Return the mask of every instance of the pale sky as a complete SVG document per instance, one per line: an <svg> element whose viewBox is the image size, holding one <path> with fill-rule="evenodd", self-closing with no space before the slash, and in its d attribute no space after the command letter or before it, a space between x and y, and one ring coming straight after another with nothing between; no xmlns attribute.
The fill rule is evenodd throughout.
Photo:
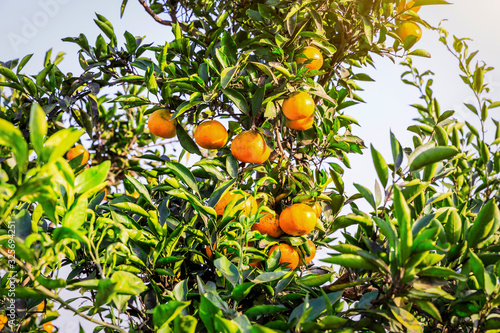
<svg viewBox="0 0 500 333"><path fill-rule="evenodd" d="M90 43L94 42L97 35L101 32L93 22L96 12L108 18L113 24L120 43L125 29L137 36L147 36L145 41L163 45L165 41L171 40L170 28L154 22L136 1L130 0L122 20L118 17L121 0L108 1L90 0L85 1L67 0L36 0L12 1L0 0L0 11L2 18L0 25L0 61L6 61L32 53L36 54L22 72L35 75L40 70L45 52L52 46L54 56L60 51L67 52L66 58L59 66L64 71L81 72L76 55L78 48L75 44L62 42L60 38L77 36L81 33L85 33ZM357 119L362 126L353 128L353 134L360 136L368 147L372 143L383 155L388 163L392 163L389 142L389 129L393 131L403 146L412 146L411 135L406 129L418 113L408 105L419 102L416 89L403 84L399 79L404 67L377 57L375 61L378 70L369 69L360 71L370 75L376 82L359 84L366 90L358 94L368 103L347 109L347 113ZM471 51L480 50L477 58L498 69L488 74L485 81L490 84L492 100L500 100L500 22L498 15L500 8L500 0L455 0L452 6L424 6L418 14L436 27L441 18L449 19L444 25L451 34L474 39L470 44ZM434 92L441 104L442 111L453 109L459 119L476 123L473 115L465 110L463 102L471 102L473 95L462 83L455 60L438 41L438 32L424 30L422 39L414 47L428 50L432 55L431 59L415 59L421 70L429 69L435 72L434 83ZM352 182L360 183L373 191L376 176L368 148L363 155L350 155L352 169L347 171L344 180L348 194L355 194ZM65 316L64 324L61 319L56 322L62 332L76 332L76 321ZM500 108L489 111L492 118L499 119ZM495 127L488 127L491 134ZM85 324L86 332L91 327Z"/></svg>

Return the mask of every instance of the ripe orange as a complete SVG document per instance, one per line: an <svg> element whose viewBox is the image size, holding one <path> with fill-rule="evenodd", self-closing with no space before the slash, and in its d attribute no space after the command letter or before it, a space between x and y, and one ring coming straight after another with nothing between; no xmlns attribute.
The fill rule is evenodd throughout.
<svg viewBox="0 0 500 333"><path fill-rule="evenodd" d="M51 321L47 322L43 324L43 328L46 332L51 333L53 332L53 329L54 327Z"/></svg>
<svg viewBox="0 0 500 333"><path fill-rule="evenodd" d="M168 110L164 109L160 109L153 112L150 116L148 122L148 127L151 133L157 136L164 138L172 138L176 136L176 126L177 120L170 120L172 113Z"/></svg>
<svg viewBox="0 0 500 333"><path fill-rule="evenodd" d="M305 204L301 203L297 203L287 208L281 212L279 219L281 229L286 233L293 236L298 236L305 235L309 233L315 228L317 219L316 214L313 209L309 206Z"/></svg>
<svg viewBox="0 0 500 333"><path fill-rule="evenodd" d="M238 210L244 210L245 215L252 215L257 213L258 205L255 199L252 195L248 194L244 196L239 193L228 192L221 197L217 203L214 208L218 216L219 215L223 215L225 209L228 204L233 200L239 200L245 198L247 199L237 205Z"/></svg>
<svg viewBox="0 0 500 333"><path fill-rule="evenodd" d="M323 63L323 57L320 51L320 50L315 47L311 46L307 46L297 52L297 55L303 55L307 58L305 58L302 56L296 56L294 60L297 64L299 64L309 60L312 60L307 64L304 66L309 69L308 70L308 71L313 70L318 70L322 67Z"/></svg>
<svg viewBox="0 0 500 333"><path fill-rule="evenodd" d="M402 23L401 23L396 30L396 34L400 37L403 43L404 43L407 38L412 35L416 37L416 41L420 40L420 39L422 35L422 31L420 27L415 23L410 21L406 21Z"/></svg>
<svg viewBox="0 0 500 333"><path fill-rule="evenodd" d="M410 10L416 13L420 10L421 6L414 6L414 5L416 1L410 1L406 2L406 0L402 0L400 4L398 5L397 9L397 13L399 14L405 11ZM411 16L409 15L401 15L400 18L405 20L410 19L411 19Z"/></svg>
<svg viewBox="0 0 500 333"><path fill-rule="evenodd" d="M264 138L258 131L253 130L249 130L241 133L236 136L233 140L231 144L231 152L235 158L242 162L249 163L264 163L268 159L271 152L270 148L268 147Z"/></svg>
<svg viewBox="0 0 500 333"><path fill-rule="evenodd" d="M313 206L312 207L312 208L315 213L317 218L319 218L321 215L322 210L321 209L321 204L320 206L319 202L315 202Z"/></svg>
<svg viewBox="0 0 500 333"><path fill-rule="evenodd" d="M268 255L271 255L275 250L279 248L280 252L281 252L280 263L288 263L287 267L294 269L298 266L300 258L298 253L296 249L289 245L284 243L282 244L272 246L269 250Z"/></svg>
<svg viewBox="0 0 500 333"><path fill-rule="evenodd" d="M200 124L196 129L194 133L194 137L197 144L201 147L207 149L218 149L222 147L226 144L228 138L228 134L225 128L219 121L215 120L208 120Z"/></svg>
<svg viewBox="0 0 500 333"><path fill-rule="evenodd" d="M314 122L314 115L310 117L301 119L294 120L286 119L285 126L291 129L302 131L306 130L312 127L312 126Z"/></svg>
<svg viewBox="0 0 500 333"><path fill-rule="evenodd" d="M312 116L315 110L315 103L311 96L305 92L301 91L294 93L288 98L283 102L282 109L286 117L290 120L296 120L301 119L308 118Z"/></svg>
<svg viewBox="0 0 500 333"><path fill-rule="evenodd" d="M279 238L283 233L279 225L279 220L277 215L267 212L263 212L265 215L259 219L259 222L252 225L252 230L258 231L262 234L266 234L272 237Z"/></svg>
<svg viewBox="0 0 500 333"><path fill-rule="evenodd" d="M310 254L309 256L305 256L304 261L305 259L305 264L307 264L313 260L316 254L317 248L316 250L316 245L310 240L308 239L307 241L309 245L310 250ZM301 262L302 265L304 265L304 262Z"/></svg>
<svg viewBox="0 0 500 333"><path fill-rule="evenodd" d="M89 152L81 145L77 145L69 150L66 155L68 160L71 160L83 154L81 162L81 165L84 165L88 162L89 158Z"/></svg>

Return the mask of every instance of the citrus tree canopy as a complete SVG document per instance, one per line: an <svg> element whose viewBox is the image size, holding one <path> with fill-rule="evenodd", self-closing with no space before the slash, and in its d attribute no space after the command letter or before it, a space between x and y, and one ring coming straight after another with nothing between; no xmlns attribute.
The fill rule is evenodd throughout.
<svg viewBox="0 0 500 333"><path fill-rule="evenodd" d="M64 73L58 66L64 56L47 53L39 73L28 73L23 69L32 56L0 62L0 259L1 269L0 329L10 332L54 331L61 307L96 325L95 332L253 332L497 332L500 328L500 271L499 212L500 126L490 115L500 103L491 98L485 76L492 68L477 60L464 38L450 37L442 27L431 27L419 13L421 6L449 4L443 0L234 0L139 0L146 14L174 36L156 45L127 31L115 31L112 22L97 13L95 22L102 32L93 42L83 34L63 39L78 46L79 74ZM373 81L363 70L381 56L405 65L402 81L420 91L420 102L410 101L417 116L412 126L413 142L399 142L391 132L391 156L383 156L373 145L368 149L356 132L357 120L350 115L350 107L363 102L360 81ZM428 29L439 30L441 43L460 68L462 81L476 98L475 104L466 104L475 121L458 121L453 110L442 110L433 90L433 72L416 69L411 58L431 56L417 44ZM356 193L345 193L344 172L359 173L373 167L378 175L373 190L355 183ZM349 156L370 151L374 165L351 168ZM128 10L126 0L116 10ZM124 36L125 44L118 43L117 34ZM322 250L323 259L314 258Z"/></svg>

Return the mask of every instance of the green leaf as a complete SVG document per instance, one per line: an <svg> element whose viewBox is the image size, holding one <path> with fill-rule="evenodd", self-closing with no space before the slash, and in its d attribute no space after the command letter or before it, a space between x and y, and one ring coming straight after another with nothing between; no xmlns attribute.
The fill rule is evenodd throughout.
<svg viewBox="0 0 500 333"><path fill-rule="evenodd" d="M205 326L206 330L210 333L219 333L215 330L214 323L214 319L215 315L222 315L222 311L211 301L204 295L200 295L199 315L201 319Z"/></svg>
<svg viewBox="0 0 500 333"><path fill-rule="evenodd" d="M439 311L432 302L424 300L418 299L416 299L412 301L420 307L420 308L432 316L432 317L440 322L442 322L442 318L440 313Z"/></svg>
<svg viewBox="0 0 500 333"><path fill-rule="evenodd" d="M55 133L46 140L45 145L42 151L42 160L46 163L52 162L61 157L78 141L81 135L86 132L82 129L70 128L66 128L68 129L63 129Z"/></svg>
<svg viewBox="0 0 500 333"><path fill-rule="evenodd" d="M95 307L99 307L110 302L112 298L116 295L114 288L115 284L109 279L106 279L102 278L104 279L99 279L97 289L97 293L95 297Z"/></svg>
<svg viewBox="0 0 500 333"><path fill-rule="evenodd" d="M469 230L468 229L467 240L469 247L473 248L482 241L489 235L494 225L497 230L500 223L500 212L495 200L493 198L483 206L480 211Z"/></svg>
<svg viewBox="0 0 500 333"><path fill-rule="evenodd" d="M268 76L273 79L274 83L277 84L278 82L277 78L276 77L272 71L271 68L264 64L257 62L249 62L257 67Z"/></svg>
<svg viewBox="0 0 500 333"><path fill-rule="evenodd" d="M24 56L22 60L20 62L17 68L17 75L21 71L31 58L32 58L33 54L29 54L29 55Z"/></svg>
<svg viewBox="0 0 500 333"><path fill-rule="evenodd" d="M91 167L81 172L75 179L75 191L80 194L85 192L103 183L106 179L108 175L111 166L111 162L108 160L100 164L101 165Z"/></svg>
<svg viewBox="0 0 500 333"><path fill-rule="evenodd" d="M80 196L76 202L72 206L71 210L64 215L62 222L62 226L75 231L79 229L87 219L87 215L86 211L88 204L88 200L86 196Z"/></svg>
<svg viewBox="0 0 500 333"><path fill-rule="evenodd" d="M179 224L172 233L170 233L165 243L165 247L164 251L169 258L171 256L179 241L184 232L187 228L187 225L180 223Z"/></svg>
<svg viewBox="0 0 500 333"><path fill-rule="evenodd" d="M47 288L51 289L55 289L62 288L66 287L66 281L63 279L54 279L46 278L42 275L39 275L36 279L40 284Z"/></svg>
<svg viewBox="0 0 500 333"><path fill-rule="evenodd" d="M187 185L194 191L199 195L199 189L195 178L189 169L183 165L179 163L175 162L168 162L167 161L166 166L168 168Z"/></svg>
<svg viewBox="0 0 500 333"><path fill-rule="evenodd" d="M161 304L156 306L153 311L153 323L156 332L163 328L168 327L169 323L171 322L182 313L182 310L188 306L192 302L183 302L174 300L170 300L167 304Z"/></svg>
<svg viewBox="0 0 500 333"><path fill-rule="evenodd" d="M247 102L245 98L241 93L236 90L232 89L223 89L223 94L229 98L235 105L238 109L248 116L250 115L250 109Z"/></svg>
<svg viewBox="0 0 500 333"><path fill-rule="evenodd" d="M0 75L2 75L11 80L12 81L19 83L18 77L9 69L1 65L0 66Z"/></svg>
<svg viewBox="0 0 500 333"><path fill-rule="evenodd" d="M232 298L237 302L241 302L250 292L255 285L255 283L251 282L245 282L236 286L235 286L232 292Z"/></svg>
<svg viewBox="0 0 500 333"><path fill-rule="evenodd" d="M256 284L270 282L279 279L288 273L289 272L283 271L279 271L275 272L266 272L262 273L254 279L250 281Z"/></svg>
<svg viewBox="0 0 500 333"><path fill-rule="evenodd" d="M145 81L147 88L151 93L156 95L158 92L158 87L156 79L154 75L154 67L152 66L147 69L145 76Z"/></svg>
<svg viewBox="0 0 500 333"><path fill-rule="evenodd" d="M256 91L252 99L252 113L254 117L257 115L262 108L262 106L266 91L266 87L264 86L263 86Z"/></svg>
<svg viewBox="0 0 500 333"><path fill-rule="evenodd" d="M423 332L422 328L420 324L414 317L411 313L407 311L402 308L393 306L390 306L391 311L398 322L399 322L405 327L408 329L408 333L421 333Z"/></svg>
<svg viewBox="0 0 500 333"><path fill-rule="evenodd" d="M126 179L131 183L135 190L140 194L148 201L151 206L155 206L151 198L150 194L145 185L140 182L135 178L129 175L125 175Z"/></svg>
<svg viewBox="0 0 500 333"><path fill-rule="evenodd" d="M394 205L395 215L397 219L399 228L400 244L399 254L400 256L400 262L403 264L410 255L413 244L412 226L411 217L411 213L406 201L400 190L398 186L394 185L393 189L394 193Z"/></svg>
<svg viewBox="0 0 500 333"><path fill-rule="evenodd" d="M237 267L233 264L224 256L222 256L214 261L214 265L227 280L234 286L239 282L240 278L239 271Z"/></svg>
<svg viewBox="0 0 500 333"><path fill-rule="evenodd" d="M98 21L94 19L94 21L98 26L106 35L111 41L111 45L116 45L116 36L114 32L113 26L111 24L104 16L97 14L95 15L98 17Z"/></svg>
<svg viewBox="0 0 500 333"><path fill-rule="evenodd" d="M464 282L465 282L469 279L467 277L463 275L456 272L450 268L446 267L429 267L421 270L418 274L421 277L427 276L430 277L438 278L455 279Z"/></svg>
<svg viewBox="0 0 500 333"><path fill-rule="evenodd" d="M461 218L456 209L452 209L449 213L445 224L446 238L449 243L454 244L458 244L462 231L462 222Z"/></svg>
<svg viewBox="0 0 500 333"><path fill-rule="evenodd" d="M378 227L380 231L387 239L391 248L395 248L398 240L397 239L397 233L395 228L393 224L382 219L374 216L373 219L375 223Z"/></svg>
<svg viewBox="0 0 500 333"><path fill-rule="evenodd" d="M376 205L374 197L370 190L363 186L355 183L353 183L353 184L360 193L368 202L375 210L377 208Z"/></svg>
<svg viewBox="0 0 500 333"><path fill-rule="evenodd" d="M214 328L216 332L221 333L241 333L241 332L238 325L230 320L223 318L224 317L218 314L215 314L214 321Z"/></svg>
<svg viewBox="0 0 500 333"><path fill-rule="evenodd" d="M118 203L113 203L109 205L120 209L123 211L125 211L137 214L142 216L149 217L149 214L140 206L134 203L130 202L116 202Z"/></svg>
<svg viewBox="0 0 500 333"><path fill-rule="evenodd" d="M372 21L368 18L364 16L362 16L363 23L365 35L369 44L371 45L373 40L373 26Z"/></svg>
<svg viewBox="0 0 500 333"><path fill-rule="evenodd" d="M221 85L222 89L226 89L226 88L231 82L237 72L237 66L232 66L234 67L229 67L224 69L221 73Z"/></svg>
<svg viewBox="0 0 500 333"><path fill-rule="evenodd" d="M410 52L409 51L409 55L412 55L422 57L431 58L431 54L427 51L423 49L417 49Z"/></svg>
<svg viewBox="0 0 500 333"><path fill-rule="evenodd" d="M316 275L310 275L302 277L298 279L297 280L298 283L309 287L318 287L331 280L331 276L332 277L334 273L326 273L328 274Z"/></svg>
<svg viewBox="0 0 500 333"><path fill-rule="evenodd" d="M395 169L396 171L401 166L403 159L403 152L401 144L399 142L391 131L390 134L391 146L394 163Z"/></svg>
<svg viewBox="0 0 500 333"><path fill-rule="evenodd" d="M28 161L28 146L20 130L18 129L11 123L6 120L0 118L0 145L6 146L12 149L12 151L15 157L19 172L20 176L24 167Z"/></svg>
<svg viewBox="0 0 500 333"><path fill-rule="evenodd" d="M115 283L115 291L120 294L131 295L138 295L147 289L144 283L141 278L140 278L134 274L128 272L122 271L117 271L110 277L111 281Z"/></svg>
<svg viewBox="0 0 500 333"><path fill-rule="evenodd" d="M378 271L378 268L369 261L359 255L351 254L330 254L329 258L321 259L322 262L330 263L339 265L343 267L347 267L355 269L363 269L367 270Z"/></svg>
<svg viewBox="0 0 500 333"><path fill-rule="evenodd" d="M258 318L256 317L270 315L281 312L287 310L286 306L279 304L281 305L256 305L247 310L244 314L251 320L254 320Z"/></svg>
<svg viewBox="0 0 500 333"><path fill-rule="evenodd" d="M311 310L307 315L306 321L312 321L319 317L326 310L327 306L325 301L325 297L322 296L317 298L309 300L308 305L307 303L303 303L297 306L292 312L289 317L288 322L292 322L296 318L301 318L306 308ZM342 297L343 291L337 291L339 292L330 293L326 295L327 299L328 299L330 304L335 304Z"/></svg>
<svg viewBox="0 0 500 333"><path fill-rule="evenodd" d="M388 178L388 169L387 164L385 160L381 154L372 146L374 145L370 145L372 156L373 162L379 179L384 187L385 188L387 184Z"/></svg>
<svg viewBox="0 0 500 333"><path fill-rule="evenodd" d="M120 18L122 18L123 17L124 11L128 2L128 0L123 0L121 5L120 8Z"/></svg>
<svg viewBox="0 0 500 333"><path fill-rule="evenodd" d="M410 171L418 170L426 166L446 159L450 159L459 153L458 149L452 146L447 147L437 146L439 147L434 147L426 150L415 156L410 165Z"/></svg>
<svg viewBox="0 0 500 333"><path fill-rule="evenodd" d="M491 279L489 274L486 270L483 263L479 257L469 248L469 258L471 262L471 267L474 274L480 286L485 292L487 295L491 295L495 288L496 284L496 278Z"/></svg>
<svg viewBox="0 0 500 333"><path fill-rule="evenodd" d="M221 184L211 195L208 202L208 206L213 207L214 207L219 200L223 193L225 193L228 189L232 187L236 181L236 178L234 178Z"/></svg>
<svg viewBox="0 0 500 333"><path fill-rule="evenodd" d="M39 300L47 299L46 295L38 291L31 288L25 287L16 287L13 289L5 288L1 288L0 291L0 295L3 296L8 296L10 292L11 293L13 292L16 296L16 298L26 299Z"/></svg>
<svg viewBox="0 0 500 333"><path fill-rule="evenodd" d="M179 139L181 145L187 152L201 156L202 156L202 154L198 146L184 128L181 124L177 123L176 126L176 130L177 136Z"/></svg>
<svg viewBox="0 0 500 333"><path fill-rule="evenodd" d="M264 326L256 324L253 324L251 329L251 333L276 333L277 331L273 329L268 328Z"/></svg>

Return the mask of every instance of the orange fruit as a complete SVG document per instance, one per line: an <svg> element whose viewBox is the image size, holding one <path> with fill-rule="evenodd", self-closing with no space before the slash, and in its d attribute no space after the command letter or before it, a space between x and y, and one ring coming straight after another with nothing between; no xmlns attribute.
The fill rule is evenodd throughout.
<svg viewBox="0 0 500 333"><path fill-rule="evenodd" d="M88 162L89 158L89 152L81 145L77 145L69 150L66 155L67 159L71 160L81 155L82 155L81 165L85 165Z"/></svg>
<svg viewBox="0 0 500 333"><path fill-rule="evenodd" d="M7 322L8 322L8 318L5 315L1 314L0 315L0 330L2 330Z"/></svg>
<svg viewBox="0 0 500 333"><path fill-rule="evenodd" d="M215 242L213 246L213 248L212 248L209 246L205 246L205 251L207 255L208 259L209 258L212 256L213 252L217 247L217 242Z"/></svg>
<svg viewBox="0 0 500 333"><path fill-rule="evenodd" d="M305 263L301 261L301 264L304 265L310 263L314 258L316 254L317 248L316 250L316 245L310 240L308 239L307 241L309 245L310 251L310 255L304 257Z"/></svg>
<svg viewBox="0 0 500 333"><path fill-rule="evenodd" d="M298 266L300 258L298 253L296 249L289 245L284 243L282 244L272 246L269 250L268 255L271 255L275 250L279 248L280 252L281 252L280 263L288 263L287 267L294 269Z"/></svg>
<svg viewBox="0 0 500 333"><path fill-rule="evenodd" d="M157 136L164 138L172 138L176 136L176 127L177 119L171 120L170 119L173 113L168 110L164 109L160 109L153 112L150 116L148 122L148 127L151 133Z"/></svg>
<svg viewBox="0 0 500 333"><path fill-rule="evenodd" d="M249 262L249 266L253 268L257 268L261 266L261 260L253 260Z"/></svg>
<svg viewBox="0 0 500 333"><path fill-rule="evenodd" d="M37 311L44 311L45 307L45 302L42 302L38 304L37 307Z"/></svg>
<svg viewBox="0 0 500 333"><path fill-rule="evenodd" d="M249 163L264 163L269 157L271 151L266 142L263 136L258 131L254 130L249 130L241 133L236 136L233 140L231 144L231 152L236 159L242 162Z"/></svg>
<svg viewBox="0 0 500 333"><path fill-rule="evenodd" d="M400 37L403 43L404 43L407 38L412 35L416 37L416 41L420 40L420 39L422 35L422 31L420 27L415 23L410 21L406 21L402 23L401 23L396 30L396 34Z"/></svg>
<svg viewBox="0 0 500 333"><path fill-rule="evenodd" d="M312 127L312 126L314 122L314 115L310 117L301 119L294 120L286 119L285 126L291 129L302 131L306 130Z"/></svg>
<svg viewBox="0 0 500 333"><path fill-rule="evenodd" d="M43 328L46 332L51 333L53 332L53 329L54 327L51 321L47 322L43 324Z"/></svg>
<svg viewBox="0 0 500 333"><path fill-rule="evenodd" d="M316 214L313 209L309 206L305 204L301 203L297 203L287 208L281 212L279 219L281 229L286 233L293 236L298 236L305 235L311 232L315 228L317 219Z"/></svg>
<svg viewBox="0 0 500 333"><path fill-rule="evenodd" d="M312 207L312 208L315 213L317 218L319 218L321 215L322 210L321 208L321 204L320 206L319 202L315 202L313 206Z"/></svg>
<svg viewBox="0 0 500 333"><path fill-rule="evenodd" d="M221 197L214 207L215 211L216 211L217 215L223 215L225 209L228 204L233 200L239 200L245 198L247 199L237 205L238 210L243 210L246 215L251 215L257 213L258 205L254 197L249 194L244 196L239 193L228 192Z"/></svg>
<svg viewBox="0 0 500 333"><path fill-rule="evenodd" d="M406 2L406 0L402 0L398 6L397 9L397 13L399 14L405 11L410 10L416 13L420 10L421 6L414 6L414 5L416 1L410 1ZM410 19L413 17L409 15L400 15L401 19L406 19L404 20Z"/></svg>
<svg viewBox="0 0 500 333"><path fill-rule="evenodd" d="M279 238L283 233L279 225L279 220L277 215L267 212L263 212L264 216L259 219L258 223L254 223L251 230L258 231L262 234L266 234L272 237Z"/></svg>
<svg viewBox="0 0 500 333"><path fill-rule="evenodd" d="M304 91L299 91L294 93L288 98L283 102L282 109L285 116L290 120L296 120L301 119L308 118L312 116L315 110L315 103L312 97Z"/></svg>
<svg viewBox="0 0 500 333"><path fill-rule="evenodd" d="M294 61L298 64L302 63L306 61L311 60L308 64L305 65L306 68L308 68L308 71L313 70L318 70L322 67L323 63L323 57L319 49L315 47L311 46L308 46L298 51L297 55L301 55L295 57ZM302 56L303 54L305 58Z"/></svg>
<svg viewBox="0 0 500 333"><path fill-rule="evenodd" d="M225 128L219 121L215 120L208 120L200 124L196 129L194 133L194 137L197 144L201 147L207 149L218 149L222 147L226 144L228 138L228 134Z"/></svg>

